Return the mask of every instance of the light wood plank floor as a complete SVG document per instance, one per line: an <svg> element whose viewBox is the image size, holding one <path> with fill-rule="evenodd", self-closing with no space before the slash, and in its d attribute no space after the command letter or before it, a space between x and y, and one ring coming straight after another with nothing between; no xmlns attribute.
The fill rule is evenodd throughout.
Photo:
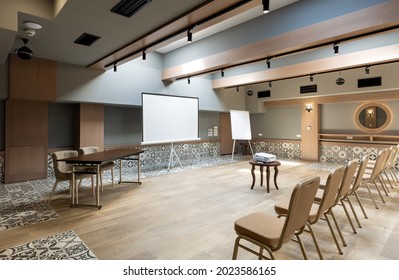
<svg viewBox="0 0 399 280"><path fill-rule="evenodd" d="M142 186L125 184L105 187L101 198L103 206L100 211L93 208L69 208L69 196L66 192L56 195L52 205L61 218L24 227L13 229L0 233L0 249L8 248L30 241L69 230L73 230L96 255L100 259L106 260L151 259L216 259L231 259L234 241L236 236L233 226L235 219L252 212L259 211L274 214L273 206L276 201L289 194L298 181L312 175L316 174L325 179L329 171L322 166L300 162L282 160L278 182L280 190L276 190L271 181L271 192L267 194L264 187L259 186L259 176L253 191L250 187L252 181L248 161L237 162L144 179ZM375 209L366 192L360 191L369 218L365 219L356 205L362 226L357 234L353 233L340 206L336 207L335 212L349 246L343 247L344 255L338 254L325 221L319 221L314 228L318 237L325 259L399 259L399 214L399 188L394 188L386 199L386 205L376 199L381 209ZM275 256L279 259L302 259L298 244L289 241ZM309 234L305 233L303 239L310 259L319 259ZM80 198L82 203L91 203L95 200L91 195L91 190L87 188L81 191ZM238 256L239 259L257 259L241 249Z"/></svg>

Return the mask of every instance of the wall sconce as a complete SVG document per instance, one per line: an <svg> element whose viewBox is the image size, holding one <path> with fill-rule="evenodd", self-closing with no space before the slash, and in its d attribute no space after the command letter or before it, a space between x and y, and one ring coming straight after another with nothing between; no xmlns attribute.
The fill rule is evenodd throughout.
<svg viewBox="0 0 399 280"><path fill-rule="evenodd" d="M307 104L309 105L306 105L305 109L307 112L311 112L313 109L313 108L312 104Z"/></svg>
<svg viewBox="0 0 399 280"><path fill-rule="evenodd" d="M373 109L368 109L367 111L367 115L370 117L374 116L374 112L375 113Z"/></svg>

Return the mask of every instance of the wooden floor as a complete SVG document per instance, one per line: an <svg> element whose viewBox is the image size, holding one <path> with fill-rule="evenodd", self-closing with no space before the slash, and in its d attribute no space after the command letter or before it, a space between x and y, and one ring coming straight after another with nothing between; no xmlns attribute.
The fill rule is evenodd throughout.
<svg viewBox="0 0 399 280"><path fill-rule="evenodd" d="M274 215L273 205L280 199L289 194L298 181L315 174L325 178L329 171L303 162L287 161L282 160L278 181L280 190L276 190L272 184L270 193L260 186L258 177L254 189L249 189L252 181L248 161L238 162L143 179L143 185L124 185L106 186L101 198L103 206L99 211L94 208L70 208L68 193L59 193L51 204L61 218L24 227L13 229L0 233L0 250L47 236L66 231L73 230L95 254L98 258L104 260L155 259L210 260L231 259L234 241L236 236L233 226L235 219L252 212L261 211ZM348 245L343 247L344 255L338 254L325 221L320 221L314 227L324 255L325 259L344 259L348 260L367 259L399 259L399 194L399 188L394 188L386 199L386 205L377 200L380 208L376 210L366 192L360 191L369 218L365 219L358 209L358 213L363 227L359 229L357 234L353 233L340 206L336 207L335 212L342 229ZM302 259L298 244L289 241L275 256L279 259ZM316 251L308 233L304 233L303 238L310 259L318 259ZM80 198L82 202L92 203L95 199L90 195L92 191L88 189L81 192ZM244 251L240 250L238 259L257 259Z"/></svg>

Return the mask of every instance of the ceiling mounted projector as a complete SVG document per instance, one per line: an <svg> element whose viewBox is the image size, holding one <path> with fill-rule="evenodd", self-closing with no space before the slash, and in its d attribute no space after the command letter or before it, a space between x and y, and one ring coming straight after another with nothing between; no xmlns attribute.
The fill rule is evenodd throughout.
<svg viewBox="0 0 399 280"><path fill-rule="evenodd" d="M24 46L17 49L17 53L18 57L24 60L29 60L33 57L33 53L31 49L30 49L25 45L30 41L27 39L22 39L24 43Z"/></svg>

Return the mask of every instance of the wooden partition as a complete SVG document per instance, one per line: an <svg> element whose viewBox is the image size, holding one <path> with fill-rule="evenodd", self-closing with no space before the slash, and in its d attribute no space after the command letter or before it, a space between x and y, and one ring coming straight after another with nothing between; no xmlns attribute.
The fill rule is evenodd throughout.
<svg viewBox="0 0 399 280"><path fill-rule="evenodd" d="M301 138L302 150L301 159L311 161L319 161L319 143L318 139L319 127L319 105L315 103L307 103L303 105L301 116ZM311 111L310 109L306 110L306 106L311 106Z"/></svg>
<svg viewBox="0 0 399 280"><path fill-rule="evenodd" d="M33 102L6 100L5 151L5 183L36 179L47 178L47 165L48 131L48 107L47 103L39 102Z"/></svg>
<svg viewBox="0 0 399 280"><path fill-rule="evenodd" d="M89 104L83 103L80 104L79 117L79 138L77 143L79 147L93 146L98 146L102 151L104 148L104 105L100 104Z"/></svg>
<svg viewBox="0 0 399 280"><path fill-rule="evenodd" d="M36 179L47 178L48 146L48 103L56 98L56 78L57 74L56 69L56 62L44 59L36 58L29 60L23 60L19 58L14 54L10 54L10 79L9 98L6 102L5 115L5 167L4 182L8 183Z"/></svg>

